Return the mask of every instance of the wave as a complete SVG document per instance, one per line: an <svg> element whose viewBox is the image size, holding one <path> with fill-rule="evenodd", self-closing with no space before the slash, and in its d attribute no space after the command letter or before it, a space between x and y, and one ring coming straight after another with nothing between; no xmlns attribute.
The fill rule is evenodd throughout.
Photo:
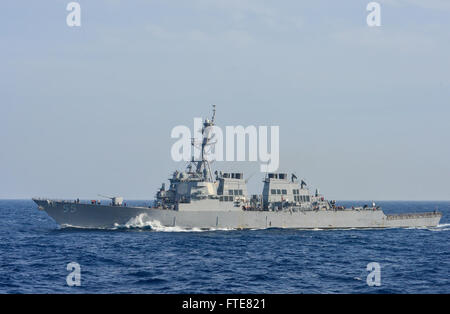
<svg viewBox="0 0 450 314"><path fill-rule="evenodd" d="M450 223L445 223L443 224L439 224L435 227L429 228L429 230L434 231L446 231L450 230Z"/></svg>
<svg viewBox="0 0 450 314"><path fill-rule="evenodd" d="M68 224L62 224L58 226L58 230L71 229L75 231L79 229L84 230L113 230L116 228L100 227L90 227L80 226Z"/></svg>
<svg viewBox="0 0 450 314"><path fill-rule="evenodd" d="M224 228L188 228L177 226L164 226L160 221L149 218L147 214L144 213L132 218L126 223L123 225L115 224L114 229L134 229L149 230L161 232L194 232L217 231L227 231L236 230L238 229Z"/></svg>

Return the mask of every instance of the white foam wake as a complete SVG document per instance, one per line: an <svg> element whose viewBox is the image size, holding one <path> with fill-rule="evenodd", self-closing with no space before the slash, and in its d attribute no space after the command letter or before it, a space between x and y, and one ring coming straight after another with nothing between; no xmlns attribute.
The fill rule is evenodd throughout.
<svg viewBox="0 0 450 314"><path fill-rule="evenodd" d="M203 229L199 228L185 228L177 226L164 226L160 221L152 219L145 213L132 218L126 223L123 225L115 224L115 229L149 229L154 231L165 232L192 232L215 231L224 231L233 230L235 229L217 228L207 228Z"/></svg>
<svg viewBox="0 0 450 314"><path fill-rule="evenodd" d="M446 223L442 224L439 224L435 227L430 228L431 231L446 231L450 230L450 223Z"/></svg>

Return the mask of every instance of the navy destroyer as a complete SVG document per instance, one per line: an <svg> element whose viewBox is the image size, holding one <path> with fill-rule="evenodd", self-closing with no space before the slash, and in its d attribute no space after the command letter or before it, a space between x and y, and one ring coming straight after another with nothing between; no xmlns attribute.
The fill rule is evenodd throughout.
<svg viewBox="0 0 450 314"><path fill-rule="evenodd" d="M239 172L226 172L216 171L212 173L210 162L207 157L206 148L213 145L209 132L210 128L215 125L215 107L211 118L204 120L202 130L201 153L198 159L192 159L184 171L175 171L170 178L168 188L163 183L156 195L156 200L148 207L127 206L121 197L111 197L110 203L106 204L95 201L89 202L33 198L39 209L47 212L59 225L86 228L113 228L126 225L137 218L156 223L165 227L179 227L189 229L253 229L276 228L321 229L356 228L385 228L430 227L437 226L442 216L440 212L401 214L386 214L374 203L368 206L346 208L337 205L335 201L329 201L317 191L311 193L304 180L298 180L294 174L280 173L267 173L263 181L262 195L249 195L243 173Z"/></svg>

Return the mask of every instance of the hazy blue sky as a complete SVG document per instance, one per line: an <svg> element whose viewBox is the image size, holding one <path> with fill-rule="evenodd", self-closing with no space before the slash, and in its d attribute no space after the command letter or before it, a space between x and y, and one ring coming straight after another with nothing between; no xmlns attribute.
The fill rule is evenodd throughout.
<svg viewBox="0 0 450 314"><path fill-rule="evenodd" d="M33 196L94 198L99 193L119 194L129 199L151 199L160 185L174 169L184 167L184 163L175 163L170 159L171 129L180 123L192 127L193 117L210 115L210 104L217 104L217 124L222 125L280 125L281 170L295 172L332 199L450 199L450 0L399 0L381 1L381 28L369 28L366 23L368 1L255 1L238 0L146 1L81 1L81 28L69 28L66 24L66 1L0 1L0 198L28 198ZM243 168L247 176L256 172L249 183L250 192L261 193L262 185L259 163L215 164L228 170Z"/></svg>

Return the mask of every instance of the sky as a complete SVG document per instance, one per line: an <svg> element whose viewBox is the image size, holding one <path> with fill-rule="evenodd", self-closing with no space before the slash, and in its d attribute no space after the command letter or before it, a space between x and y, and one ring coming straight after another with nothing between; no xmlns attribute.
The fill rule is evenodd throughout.
<svg viewBox="0 0 450 314"><path fill-rule="evenodd" d="M450 200L450 0L381 0L381 27L369 27L366 22L368 1L330 1L184 0L126 1L114 0L78 1L81 7L81 27L69 27L66 23L68 1L57 0L39 1L5 0L0 3L0 198L98 198L97 194L121 195L128 199L153 199L156 191L175 169L183 169L186 163L172 161L170 151L175 140L170 137L172 128L183 124L193 129L193 117L210 117L212 104L217 104L217 125L277 125L280 129L280 172L293 172L330 199L344 200ZM215 162L213 167L227 171L243 171L251 193L261 193L263 173L259 172L259 162Z"/></svg>

